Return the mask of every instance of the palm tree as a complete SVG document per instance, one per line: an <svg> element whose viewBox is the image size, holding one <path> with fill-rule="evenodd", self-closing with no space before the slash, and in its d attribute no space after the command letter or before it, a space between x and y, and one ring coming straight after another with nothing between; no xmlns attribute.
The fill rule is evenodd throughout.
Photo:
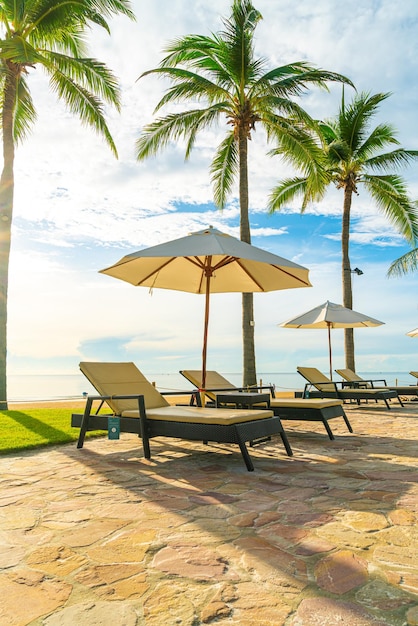
<svg viewBox="0 0 418 626"><path fill-rule="evenodd" d="M388 277L400 276L405 275L409 273L413 273L418 271L418 248L414 248L399 258L392 262L388 271Z"/></svg>
<svg viewBox="0 0 418 626"><path fill-rule="evenodd" d="M41 66L49 77L52 90L65 102L71 112L77 114L83 123L89 125L105 138L113 153L117 155L116 148L104 118L104 102L119 107L119 91L117 80L105 65L94 59L86 57L85 32L90 25L98 25L110 32L106 19L112 15L123 14L134 19L127 0L4 0L0 4L0 110L3 144L3 168L0 180L0 409L7 409L6 372L7 342L7 306L8 276L13 208L15 145L27 136L36 119L36 113L29 89L27 80L34 68Z"/></svg>
<svg viewBox="0 0 418 626"><path fill-rule="evenodd" d="M286 134L289 129L288 116L307 123L311 120L301 107L290 98L304 93L310 84L324 88L327 81L351 82L338 74L314 68L306 62L298 62L268 70L266 59L254 57L254 31L262 17L249 0L233 0L231 17L223 21L224 30L212 36L189 35L172 42L164 51L167 55L157 68L143 73L140 78L150 74L156 74L169 79L172 84L155 108L155 114L165 105L181 102L191 102L192 106L185 111L173 113L157 119L145 127L136 144L137 158L141 160L155 154L171 141L186 140L185 157L189 158L195 143L197 134L220 122L224 122L227 133L217 148L210 169L216 206L223 208L236 180L239 185L240 223L240 240L250 243L248 163L248 143L257 124L263 125L269 139L277 133ZM256 385L253 312L253 294L243 294L242 328L243 332L243 385Z"/></svg>
<svg viewBox="0 0 418 626"><path fill-rule="evenodd" d="M401 148L393 126L381 123L371 130L370 124L380 105L390 94L382 93L371 95L367 93L356 94L350 105L345 105L344 92L339 113L334 119L318 123L316 138L296 130L294 134L294 149L290 150L288 145L280 146L273 152L280 154L302 172L302 176L281 181L272 191L269 200L270 212L278 211L291 200L302 196L302 213L313 200L321 201L331 183L344 192L342 220L342 277L343 303L345 307L352 308L352 290L349 251L350 219L353 195L358 195L361 183L374 202L392 224L408 241L413 242L418 232L418 219L417 204L410 201L404 179L396 171L418 156L418 151ZM345 351L346 367L355 370L353 329L345 329ZM388 152L381 151L391 146L399 146Z"/></svg>

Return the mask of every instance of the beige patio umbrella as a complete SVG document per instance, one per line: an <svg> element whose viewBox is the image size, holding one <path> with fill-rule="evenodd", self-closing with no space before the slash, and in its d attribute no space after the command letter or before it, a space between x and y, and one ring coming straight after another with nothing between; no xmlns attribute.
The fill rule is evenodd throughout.
<svg viewBox="0 0 418 626"><path fill-rule="evenodd" d="M113 265L100 272L128 282L133 285L205 294L205 312L202 357L202 376L201 387L205 388L206 376L206 364L210 293L241 292L245 293L260 292L311 286L307 269L281 257L241 241L210 227L181 238L138 251L124 257Z"/></svg>
<svg viewBox="0 0 418 626"><path fill-rule="evenodd" d="M311 310L278 325L287 328L316 329L327 329L328 335L330 377L332 380L332 356L331 333L331 328L351 328L372 327L384 324L385 323L337 304L326 301L325 303L318 306Z"/></svg>
<svg viewBox="0 0 418 626"><path fill-rule="evenodd" d="M405 334L408 336L413 337L417 337L418 335L418 328L415 329L410 331Z"/></svg>

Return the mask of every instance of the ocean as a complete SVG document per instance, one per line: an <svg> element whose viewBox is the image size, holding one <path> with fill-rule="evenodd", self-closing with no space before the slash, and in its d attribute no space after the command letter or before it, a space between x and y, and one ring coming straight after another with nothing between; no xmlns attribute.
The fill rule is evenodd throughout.
<svg viewBox="0 0 418 626"><path fill-rule="evenodd" d="M83 399L84 395L97 393L84 376L80 373L72 375L36 375L21 375L13 374L8 376L8 402L20 402L77 399ZM278 391L301 390L304 386L305 380L296 372L268 372L258 374L258 381L264 384L274 384ZM160 373L156 374L144 372L149 381L154 383L159 391L190 391L193 387L178 373ZM407 372L359 372L359 375L367 379L385 379L388 385L405 385L416 384L416 380ZM242 385L242 378L240 373L221 373L234 384L238 386ZM335 375L334 380L340 380Z"/></svg>

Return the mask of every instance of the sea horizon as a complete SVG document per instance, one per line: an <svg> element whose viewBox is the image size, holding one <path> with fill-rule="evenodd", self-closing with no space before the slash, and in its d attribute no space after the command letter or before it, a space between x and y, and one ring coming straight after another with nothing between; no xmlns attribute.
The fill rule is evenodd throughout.
<svg viewBox="0 0 418 626"><path fill-rule="evenodd" d="M76 374L9 374L8 379L8 402L50 401L72 399L83 399L86 395L98 393L81 373ZM278 392L302 390L306 381L296 372L260 372L257 377L258 383L266 385L273 384ZM153 383L159 391L190 391L194 388L181 374L173 372L165 373L144 373L148 380ZM388 385L409 385L416 384L416 380L408 372L390 371L358 371L359 375L367 379L385 379ZM242 374L237 372L221 372L232 383L237 386L242 385ZM334 380L339 381L340 377L334 374Z"/></svg>

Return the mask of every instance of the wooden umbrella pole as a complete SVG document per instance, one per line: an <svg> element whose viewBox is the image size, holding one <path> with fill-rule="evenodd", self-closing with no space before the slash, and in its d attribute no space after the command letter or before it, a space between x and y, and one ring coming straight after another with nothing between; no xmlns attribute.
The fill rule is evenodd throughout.
<svg viewBox="0 0 418 626"><path fill-rule="evenodd" d="M210 265L211 257L208 257L208 264L205 268L206 285L205 298L205 307L204 330L203 338L202 359L202 372L201 389L204 389L206 384L206 371L207 349L208 328L209 322L210 294L210 281L212 273ZM204 403L204 392L202 395L202 406Z"/></svg>
<svg viewBox="0 0 418 626"><path fill-rule="evenodd" d="M330 376L331 381L332 379L332 356L331 337L331 322L327 322L328 335L329 353L329 358Z"/></svg>

